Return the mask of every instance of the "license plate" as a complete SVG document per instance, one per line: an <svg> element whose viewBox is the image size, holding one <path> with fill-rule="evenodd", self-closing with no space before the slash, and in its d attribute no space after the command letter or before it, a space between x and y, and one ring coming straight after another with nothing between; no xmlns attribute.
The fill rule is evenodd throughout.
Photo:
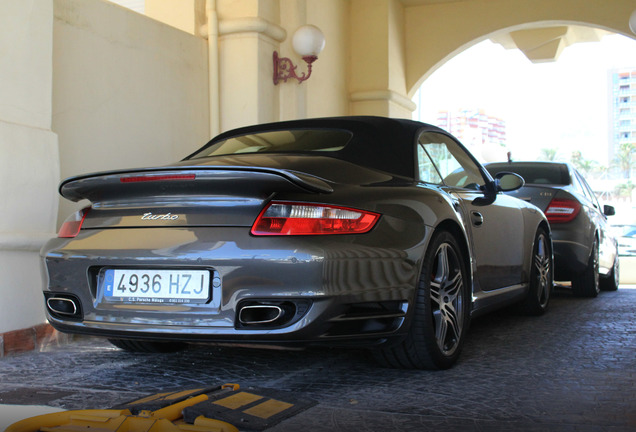
<svg viewBox="0 0 636 432"><path fill-rule="evenodd" d="M126 269L106 269L103 274L102 284L105 300L118 301L153 302L158 303L168 302L179 303L206 303L210 296L210 271L204 270L160 270Z"/></svg>

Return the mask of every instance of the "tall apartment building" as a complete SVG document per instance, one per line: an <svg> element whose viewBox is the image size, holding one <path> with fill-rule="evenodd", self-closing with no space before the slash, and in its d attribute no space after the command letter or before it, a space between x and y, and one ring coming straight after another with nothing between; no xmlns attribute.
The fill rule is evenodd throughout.
<svg viewBox="0 0 636 432"><path fill-rule="evenodd" d="M475 146L493 144L505 146L506 142L506 128L505 121L495 117L489 116L482 110L461 110L453 112L445 111L440 111L437 116L436 125L446 130L456 137L463 143L468 146Z"/></svg>
<svg viewBox="0 0 636 432"><path fill-rule="evenodd" d="M609 112L610 118L608 155L609 161L613 161L622 143L631 143L636 145L636 68L626 68L624 69L614 69L609 72L610 98L610 107Z"/></svg>

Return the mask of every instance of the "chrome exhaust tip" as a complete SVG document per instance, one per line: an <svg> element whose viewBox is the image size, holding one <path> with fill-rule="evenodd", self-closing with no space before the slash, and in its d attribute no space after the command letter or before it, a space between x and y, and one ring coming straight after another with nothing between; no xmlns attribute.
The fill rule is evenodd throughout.
<svg viewBox="0 0 636 432"><path fill-rule="evenodd" d="M294 324L307 314L312 304L311 300L303 299L248 299L240 302L237 306L236 311L235 324L237 329L243 329L258 330L282 328Z"/></svg>
<svg viewBox="0 0 636 432"><path fill-rule="evenodd" d="M239 312L239 322L244 325L260 325L273 323L284 315L284 310L280 307L276 305L270 305L262 304L260 305L251 305L242 307Z"/></svg>
<svg viewBox="0 0 636 432"><path fill-rule="evenodd" d="M75 316L73 315L77 315L79 309L76 304L72 299L59 297L49 297L46 302L49 309L57 314Z"/></svg>

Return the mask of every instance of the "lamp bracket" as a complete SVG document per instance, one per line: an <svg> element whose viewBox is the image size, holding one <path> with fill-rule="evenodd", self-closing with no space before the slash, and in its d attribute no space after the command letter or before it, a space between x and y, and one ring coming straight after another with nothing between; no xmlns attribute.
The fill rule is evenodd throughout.
<svg viewBox="0 0 636 432"><path fill-rule="evenodd" d="M274 51L273 56L273 66L274 71L273 76L273 81L276 86L280 81L287 82L288 79L293 78L297 79L299 83L301 83L310 77L312 70L312 63L317 60L317 56L303 56L302 58L307 64L307 72L299 76L296 73L297 66L293 64L292 60L286 57L279 57L277 51Z"/></svg>

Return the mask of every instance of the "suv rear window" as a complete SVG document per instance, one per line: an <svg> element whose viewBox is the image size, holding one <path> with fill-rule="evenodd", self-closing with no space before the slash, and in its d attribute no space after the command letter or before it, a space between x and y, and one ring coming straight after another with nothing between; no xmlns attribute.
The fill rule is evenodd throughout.
<svg viewBox="0 0 636 432"><path fill-rule="evenodd" d="M566 185L570 184L568 172L565 165L557 164L533 164L513 163L511 164L490 164L485 167L493 177L500 172L513 172L523 177L526 184L539 184Z"/></svg>
<svg viewBox="0 0 636 432"><path fill-rule="evenodd" d="M189 157L188 159L194 159L213 156L258 153L295 153L318 152L335 152L343 149L352 138L352 133L345 130L315 129L303 129L293 130L270 131L233 137L214 143Z"/></svg>

